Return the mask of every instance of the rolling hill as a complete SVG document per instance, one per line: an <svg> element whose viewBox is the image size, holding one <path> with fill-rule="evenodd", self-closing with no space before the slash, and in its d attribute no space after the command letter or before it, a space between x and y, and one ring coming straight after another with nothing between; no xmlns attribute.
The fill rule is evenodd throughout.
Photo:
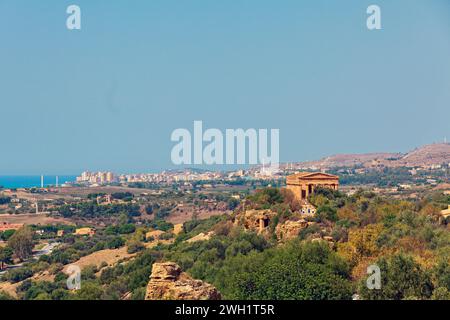
<svg viewBox="0 0 450 320"><path fill-rule="evenodd" d="M450 143L436 143L434 144L425 145L406 153L378 153L356 154L340 154L334 155L315 161L301 162L296 164L297 167L304 168L314 168L318 169L338 167L350 167L354 166L373 167L383 166L388 167L398 167L402 166L411 167L424 167L445 164L450 164Z"/></svg>

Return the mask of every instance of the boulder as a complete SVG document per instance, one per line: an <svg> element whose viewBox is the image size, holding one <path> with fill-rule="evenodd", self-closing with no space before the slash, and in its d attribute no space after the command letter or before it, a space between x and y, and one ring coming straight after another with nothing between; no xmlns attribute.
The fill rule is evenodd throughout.
<svg viewBox="0 0 450 320"><path fill-rule="evenodd" d="M304 229L308 226L308 222L306 220L302 219L301 220L293 221L294 220L289 220L283 223L277 225L275 232L278 240L283 241L291 240L299 236L300 231Z"/></svg>
<svg viewBox="0 0 450 320"><path fill-rule="evenodd" d="M185 241L188 243L192 243L202 241L206 241L211 239L211 237L215 235L215 232L213 231L211 231L207 233L201 233Z"/></svg>
<svg viewBox="0 0 450 320"><path fill-rule="evenodd" d="M180 266L172 262L168 262L164 263L153 263L152 273L147 288L145 300L221 300L221 293L213 286L200 280L195 280L181 270Z"/></svg>
<svg viewBox="0 0 450 320"><path fill-rule="evenodd" d="M152 273L150 277L151 280L156 281L172 281L177 280L182 271L180 267L176 264L174 263L168 262L166 263L155 263L153 264Z"/></svg>

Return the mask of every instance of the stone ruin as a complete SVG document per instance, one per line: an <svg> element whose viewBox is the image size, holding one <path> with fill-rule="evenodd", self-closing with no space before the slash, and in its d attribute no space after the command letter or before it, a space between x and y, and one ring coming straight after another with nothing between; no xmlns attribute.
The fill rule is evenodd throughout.
<svg viewBox="0 0 450 320"><path fill-rule="evenodd" d="M294 220L289 220L281 224L278 224L275 230L275 233L279 241L285 241L290 240L295 238L299 236L300 231L308 227L312 223L305 220L301 219L296 221Z"/></svg>
<svg viewBox="0 0 450 320"><path fill-rule="evenodd" d="M247 210L241 215L235 219L235 224L242 225L245 229L254 231L258 233L262 233L266 230L269 225L271 220L275 217L277 213L270 210L256 210Z"/></svg>
<svg viewBox="0 0 450 320"><path fill-rule="evenodd" d="M262 210L251 209L244 212L235 217L234 224L243 226L246 230L250 230L266 236L270 236L269 231L270 222L278 214L268 209ZM302 218L299 219L293 218L277 225L275 229L275 233L279 241L286 241L297 237L300 231L308 227L310 225L315 223L311 222L308 222Z"/></svg>
<svg viewBox="0 0 450 320"><path fill-rule="evenodd" d="M145 300L221 300L221 293L213 286L200 280L195 280L181 270L180 266L173 262L167 262L163 263L153 263L152 273L147 288Z"/></svg>

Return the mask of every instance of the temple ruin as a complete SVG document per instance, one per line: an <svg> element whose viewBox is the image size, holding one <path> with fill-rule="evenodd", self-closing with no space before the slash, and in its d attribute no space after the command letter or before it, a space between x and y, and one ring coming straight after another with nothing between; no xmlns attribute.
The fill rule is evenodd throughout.
<svg viewBox="0 0 450 320"><path fill-rule="evenodd" d="M338 190L339 184L339 177L335 175L317 172L302 172L288 176L286 181L287 185L287 189L292 191L296 199L301 202L308 199L309 195L314 194L315 188L320 187L329 188L333 190Z"/></svg>

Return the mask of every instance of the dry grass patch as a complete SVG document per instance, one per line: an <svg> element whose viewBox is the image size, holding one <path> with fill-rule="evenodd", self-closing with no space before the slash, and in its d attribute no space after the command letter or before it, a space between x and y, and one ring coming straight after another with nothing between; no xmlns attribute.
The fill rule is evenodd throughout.
<svg viewBox="0 0 450 320"><path fill-rule="evenodd" d="M130 254L127 251L127 247L123 247L118 249L109 249L98 251L86 256L81 258L77 261L71 264L70 265L76 265L82 269L88 266L95 266L99 269L101 265L106 263L109 266L113 266L119 262L132 259L136 256L136 253ZM67 265L62 269L65 274L69 266Z"/></svg>

